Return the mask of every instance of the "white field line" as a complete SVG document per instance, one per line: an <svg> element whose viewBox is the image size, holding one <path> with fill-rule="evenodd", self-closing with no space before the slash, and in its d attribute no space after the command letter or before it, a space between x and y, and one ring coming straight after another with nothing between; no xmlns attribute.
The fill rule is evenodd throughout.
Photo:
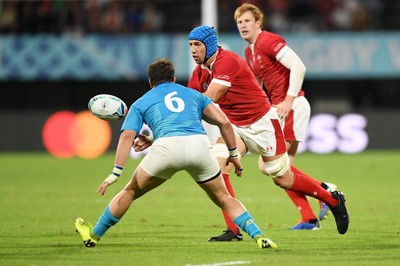
<svg viewBox="0 0 400 266"><path fill-rule="evenodd" d="M249 264L252 262L250 261L229 261L227 262L222 262L210 264L187 264L184 266L217 266L234 265L238 265Z"/></svg>

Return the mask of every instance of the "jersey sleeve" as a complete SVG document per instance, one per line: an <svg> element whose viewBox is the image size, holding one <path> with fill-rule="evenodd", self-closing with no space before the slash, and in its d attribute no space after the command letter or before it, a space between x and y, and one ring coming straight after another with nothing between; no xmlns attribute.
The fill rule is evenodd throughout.
<svg viewBox="0 0 400 266"><path fill-rule="evenodd" d="M132 130L136 132L137 133L139 133L143 125L143 117L140 111L140 110L134 103L129 109L127 116L126 116L121 128L121 131L126 130Z"/></svg>
<svg viewBox="0 0 400 266"><path fill-rule="evenodd" d="M205 95L203 94L201 94L201 96L203 99L203 111L208 105L213 103L213 100Z"/></svg>
<svg viewBox="0 0 400 266"><path fill-rule="evenodd" d="M224 57L220 60L216 61L214 66L213 69L215 69L214 73L212 78L223 82L220 84L231 84L232 81L237 77L239 73L238 69L242 69L240 63L236 58L232 57Z"/></svg>
<svg viewBox="0 0 400 266"><path fill-rule="evenodd" d="M271 34L266 38L264 38L263 44L261 48L262 53L265 54L272 59L275 59L280 50L287 45L285 39L279 35L275 34Z"/></svg>

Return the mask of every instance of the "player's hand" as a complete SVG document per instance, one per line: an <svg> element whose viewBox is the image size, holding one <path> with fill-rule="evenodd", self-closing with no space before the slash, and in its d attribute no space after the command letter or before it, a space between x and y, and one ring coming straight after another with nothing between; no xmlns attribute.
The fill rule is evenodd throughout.
<svg viewBox="0 0 400 266"><path fill-rule="evenodd" d="M105 193L109 185L110 185L118 181L118 177L120 176L113 172L105 179L99 187L97 191L101 197L102 196L105 194ZM115 171L117 171L116 167L114 167ZM120 173L122 173L122 170L120 170Z"/></svg>
<svg viewBox="0 0 400 266"><path fill-rule="evenodd" d="M226 167L229 163L232 163L234 165L235 169L235 174L240 177L242 176L243 168L239 159L237 158L239 157L233 157L229 156L227 159L226 163Z"/></svg>
<svg viewBox="0 0 400 266"><path fill-rule="evenodd" d="M105 193L107 189L110 184L109 182L105 181L104 180L97 190L97 193L101 196L103 196Z"/></svg>
<svg viewBox="0 0 400 266"><path fill-rule="evenodd" d="M276 107L276 111L280 119L282 120L286 119L286 117L290 114L288 113L292 110L292 106L293 100L288 98L282 102L275 106Z"/></svg>
<svg viewBox="0 0 400 266"><path fill-rule="evenodd" d="M133 144L133 147L135 151L135 152L139 152L144 150L148 148L148 147L152 145L152 141L146 135L140 134L139 133L138 138Z"/></svg>

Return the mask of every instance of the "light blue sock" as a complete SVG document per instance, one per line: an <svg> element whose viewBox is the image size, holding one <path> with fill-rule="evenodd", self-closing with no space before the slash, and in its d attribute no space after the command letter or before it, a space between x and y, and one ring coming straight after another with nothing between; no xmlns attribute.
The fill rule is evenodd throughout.
<svg viewBox="0 0 400 266"><path fill-rule="evenodd" d="M257 238L255 237L258 236L263 236L263 234L259 227L257 225L252 217L248 212L249 211L246 211L234 219L234 223L237 225L253 239Z"/></svg>
<svg viewBox="0 0 400 266"><path fill-rule="evenodd" d="M104 211L96 225L95 225L93 229L93 233L100 237L102 237L109 228L114 225L120 221L120 219L113 216L110 211L109 206L108 204Z"/></svg>

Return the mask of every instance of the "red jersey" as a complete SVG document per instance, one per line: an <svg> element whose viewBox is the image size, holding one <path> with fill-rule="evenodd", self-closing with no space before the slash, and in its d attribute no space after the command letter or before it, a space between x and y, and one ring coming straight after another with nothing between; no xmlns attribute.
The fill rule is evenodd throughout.
<svg viewBox="0 0 400 266"><path fill-rule="evenodd" d="M211 67L211 71L202 65L197 65L190 78L187 86L204 93L213 79L220 84L230 87L225 94L220 99L217 103L222 111L226 114L231 123L237 126L246 126L254 123L266 114L270 110L271 105L267 96L259 84L256 78L248 65L240 56L235 53L218 47L218 52L215 60Z"/></svg>
<svg viewBox="0 0 400 266"><path fill-rule="evenodd" d="M266 31L262 31L258 36L254 46L254 55L249 45L245 50L245 57L247 62L255 74L263 83L269 95L273 105L276 105L285 100L289 86L290 69L288 69L278 61L277 62L276 56L282 48L286 46L286 41L279 35ZM304 91L300 89L298 96L304 96Z"/></svg>

